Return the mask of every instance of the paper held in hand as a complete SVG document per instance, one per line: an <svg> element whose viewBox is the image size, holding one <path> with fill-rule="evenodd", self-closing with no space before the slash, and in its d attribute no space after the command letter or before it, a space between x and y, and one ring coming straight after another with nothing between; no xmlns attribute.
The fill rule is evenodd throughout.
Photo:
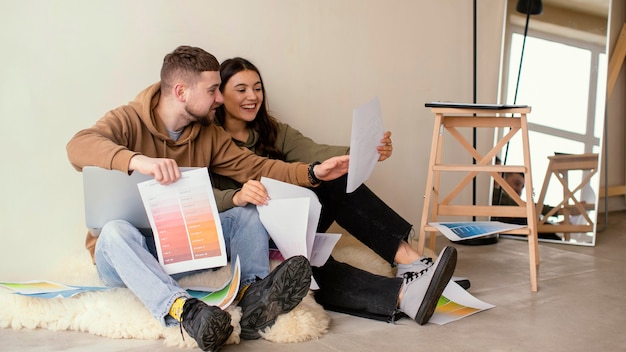
<svg viewBox="0 0 626 352"><path fill-rule="evenodd" d="M346 193L351 193L369 178L379 158L379 155L376 147L380 145L380 140L384 136L384 132L381 109L378 97L376 97L365 104L353 110L353 115L350 146L350 161L347 179Z"/></svg>
<svg viewBox="0 0 626 352"><path fill-rule="evenodd" d="M257 206L261 221L265 227L284 258L288 258L297 255L302 255L308 258L312 266L322 266L328 259L332 250L341 236L340 234L326 233L316 233L321 210L321 205L315 193L306 188L263 177L261 182L267 190L270 197L269 205L263 206Z"/></svg>
<svg viewBox="0 0 626 352"><path fill-rule="evenodd" d="M137 184L153 231L159 261L166 273L171 274L227 265L227 257L221 224L207 168L200 168L183 172L181 178L174 183L164 186L153 179Z"/></svg>

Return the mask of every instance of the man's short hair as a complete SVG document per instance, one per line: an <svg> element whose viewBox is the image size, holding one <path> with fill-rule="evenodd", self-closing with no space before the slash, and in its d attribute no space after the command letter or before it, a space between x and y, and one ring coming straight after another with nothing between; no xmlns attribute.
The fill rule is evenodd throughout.
<svg viewBox="0 0 626 352"><path fill-rule="evenodd" d="M207 71L219 71L219 61L213 55L198 47L184 46L178 46L175 50L164 57L161 73L161 83L162 91L167 91L173 87L181 79L186 83L193 86L197 81L200 73Z"/></svg>

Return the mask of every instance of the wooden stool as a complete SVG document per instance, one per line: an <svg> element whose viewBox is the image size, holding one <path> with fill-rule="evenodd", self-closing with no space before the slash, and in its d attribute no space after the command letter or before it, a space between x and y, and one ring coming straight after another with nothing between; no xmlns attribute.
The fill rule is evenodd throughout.
<svg viewBox="0 0 626 352"><path fill-rule="evenodd" d="M576 155L565 154L552 156L548 157L549 162L546 174L537 205L538 225L537 223L538 232L560 232L564 233L564 238L569 241L569 234L575 232L589 232L593 231L594 222L590 218L587 211L595 209L595 203L584 203L580 201L575 197L575 193L582 189L598 171L598 154L589 153ZM552 175L555 175L562 187L563 191L563 200L542 217L542 211L548 186ZM569 173L576 170L582 171L584 176L579 184L570 190L569 179ZM586 223L583 224L572 224L570 220L570 215L581 215ZM563 220L557 224L546 223L549 217L554 215L563 215Z"/></svg>
<svg viewBox="0 0 626 352"><path fill-rule="evenodd" d="M516 172L525 174L525 195L532 205L532 182L527 121L526 115L530 112L531 108L526 106L430 103L425 105L435 114L435 120L422 217L419 231L418 252L423 253L427 231L430 235L430 248L434 250L438 230L427 222L438 222L439 216L479 216L486 217L493 216L527 218L528 226L502 233L524 235L528 236L531 291L536 292L538 288L537 277L537 267L539 263L535 206L527 206L501 175L505 172ZM480 205L456 205L450 204L470 182L480 173L489 174L520 206ZM460 132L460 128L510 128L485 155L480 154ZM468 164L442 164L442 155L444 131L448 131L470 155ZM520 131L524 165L493 165L492 162L503 147ZM447 172L460 172L466 174L462 179L447 195L441 194L441 174ZM503 114L510 114L509 118ZM474 158L475 164L471 163Z"/></svg>

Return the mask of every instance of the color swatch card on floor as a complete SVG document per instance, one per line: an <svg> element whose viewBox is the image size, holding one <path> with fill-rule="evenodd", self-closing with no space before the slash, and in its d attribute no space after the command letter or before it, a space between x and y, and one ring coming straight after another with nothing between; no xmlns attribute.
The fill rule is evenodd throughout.
<svg viewBox="0 0 626 352"><path fill-rule="evenodd" d="M478 299L473 296L459 285L453 281L450 281L444 290L440 298L434 313L429 322L434 324L443 325L494 307L494 305L486 303Z"/></svg>
<svg viewBox="0 0 626 352"><path fill-rule="evenodd" d="M217 289L202 287L184 287L192 297L202 300L209 305L216 306L222 309L226 309L233 302L239 291L240 284L241 272L239 256L237 256L235 262L232 266L232 274L231 279L224 284L221 288Z"/></svg>
<svg viewBox="0 0 626 352"><path fill-rule="evenodd" d="M107 287L97 286L83 286L67 285L55 282L44 280L39 281L33 280L35 281L15 282L0 282L0 286L7 288L17 294L39 298L68 298L84 292L92 291L107 290Z"/></svg>

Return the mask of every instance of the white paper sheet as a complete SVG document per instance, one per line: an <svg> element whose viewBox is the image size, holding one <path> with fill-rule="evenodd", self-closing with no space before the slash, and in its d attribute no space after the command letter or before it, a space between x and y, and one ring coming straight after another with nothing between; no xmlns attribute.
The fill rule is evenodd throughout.
<svg viewBox="0 0 626 352"><path fill-rule="evenodd" d="M308 250L305 254L308 258L314 243L317 226L321 211L321 205L316 195L310 189L272 179L264 177L260 181L265 187L271 200L270 203L274 200L286 199L303 198L309 199L309 209L301 209L300 211L305 211L307 221L305 225L306 231L304 235L306 239L306 247ZM266 224L266 230L268 224L272 227L271 223L283 221L295 214L296 208L290 209L284 209L288 212L272 211L274 219ZM284 256L289 254L280 251ZM267 208L268 206L256 208ZM295 230L301 227L294 227Z"/></svg>
<svg viewBox="0 0 626 352"><path fill-rule="evenodd" d="M189 171L183 172L181 178L174 183L164 186L153 179L137 184L153 231L159 261L166 273L171 274L227 265L227 257L221 224L208 173L207 168L200 168Z"/></svg>
<svg viewBox="0 0 626 352"><path fill-rule="evenodd" d="M257 207L261 221L265 227L284 258L300 255L310 258L309 246L307 246L308 239L307 228L310 198L294 198L292 199L274 199L270 200L268 205ZM312 235L312 243L315 239L315 231Z"/></svg>
<svg viewBox="0 0 626 352"><path fill-rule="evenodd" d="M314 245L311 252L312 252L309 259L312 266L320 267L325 264L329 257L333 249L339 240L342 234L332 233L316 233Z"/></svg>
<svg viewBox="0 0 626 352"><path fill-rule="evenodd" d="M260 218L274 242L283 256L287 258L297 255L303 255L308 258L312 265L319 266L324 265L341 234L316 233L317 225L319 221L321 206L317 197L310 189L263 177L261 182L266 188L270 197L269 205L257 206Z"/></svg>
<svg viewBox="0 0 626 352"><path fill-rule="evenodd" d="M380 106L378 96L364 105L354 109L353 114L350 148L350 161L347 182L346 192L351 193L369 178L379 158L379 154L376 147L380 145L380 140L384 135L384 131Z"/></svg>

